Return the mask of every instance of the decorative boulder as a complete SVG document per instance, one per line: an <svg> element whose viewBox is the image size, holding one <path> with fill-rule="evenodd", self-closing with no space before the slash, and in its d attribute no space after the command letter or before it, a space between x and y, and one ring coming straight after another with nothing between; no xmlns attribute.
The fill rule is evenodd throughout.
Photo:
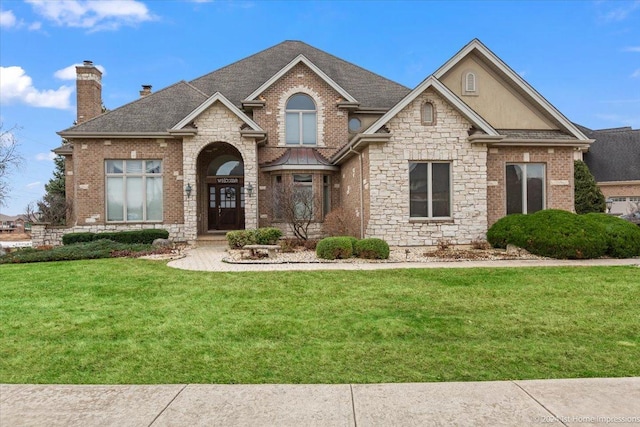
<svg viewBox="0 0 640 427"><path fill-rule="evenodd" d="M152 245L156 247L171 247L172 245L171 241L168 239L160 238L156 238L158 239L153 240Z"/></svg>

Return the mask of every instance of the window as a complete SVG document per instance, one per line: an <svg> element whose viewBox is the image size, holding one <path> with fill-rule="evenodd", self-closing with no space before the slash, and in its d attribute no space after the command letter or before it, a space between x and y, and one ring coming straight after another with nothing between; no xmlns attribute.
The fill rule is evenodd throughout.
<svg viewBox="0 0 640 427"><path fill-rule="evenodd" d="M474 72L469 72L465 74L464 82L465 92L476 92L477 90L476 80L476 76Z"/></svg>
<svg viewBox="0 0 640 427"><path fill-rule="evenodd" d="M304 94L295 94L287 101L285 114L286 118L285 128L286 126L286 144L291 145L316 145L317 131L316 108L315 104L312 98Z"/></svg>
<svg viewBox="0 0 640 427"><path fill-rule="evenodd" d="M282 206L284 194L284 190L283 183L281 174L273 177L273 213L274 219L283 219L283 210Z"/></svg>
<svg viewBox="0 0 640 427"><path fill-rule="evenodd" d="M410 217L417 218L447 218L451 217L451 206L450 163L446 162L409 162L410 180Z"/></svg>
<svg viewBox="0 0 640 427"><path fill-rule="evenodd" d="M105 164L106 174L106 189L107 221L139 222L144 221L161 221L163 216L163 197L162 164L161 160L107 160Z"/></svg>
<svg viewBox="0 0 640 427"><path fill-rule="evenodd" d="M296 174L292 176L294 185L292 197L293 197L294 210L296 219L311 219L313 215L313 176L309 174L300 175Z"/></svg>
<svg viewBox="0 0 640 427"><path fill-rule="evenodd" d="M354 117L349 120L348 125L349 132L356 132L360 130L361 128L361 120L358 118Z"/></svg>
<svg viewBox="0 0 640 427"><path fill-rule="evenodd" d="M507 207L507 214L520 213L533 213L545 208L545 168L544 164L531 164L507 164L506 169Z"/></svg>
<svg viewBox="0 0 640 427"><path fill-rule="evenodd" d="M435 116L434 107L432 103L428 102L422 105L422 123L426 125L431 125L435 124Z"/></svg>
<svg viewBox="0 0 640 427"><path fill-rule="evenodd" d="M328 175L323 175L323 217L327 215L330 211L331 207L330 197L331 199L330 186L330 176Z"/></svg>

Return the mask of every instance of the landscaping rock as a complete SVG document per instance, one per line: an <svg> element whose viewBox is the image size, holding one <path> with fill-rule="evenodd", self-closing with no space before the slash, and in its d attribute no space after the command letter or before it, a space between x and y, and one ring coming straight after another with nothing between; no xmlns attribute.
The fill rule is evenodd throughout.
<svg viewBox="0 0 640 427"><path fill-rule="evenodd" d="M155 239L152 243L153 246L158 247L171 247L172 245L171 241L167 239L159 238L157 239Z"/></svg>
<svg viewBox="0 0 640 427"><path fill-rule="evenodd" d="M6 253L6 252L2 246L0 246L0 256L4 256Z"/></svg>

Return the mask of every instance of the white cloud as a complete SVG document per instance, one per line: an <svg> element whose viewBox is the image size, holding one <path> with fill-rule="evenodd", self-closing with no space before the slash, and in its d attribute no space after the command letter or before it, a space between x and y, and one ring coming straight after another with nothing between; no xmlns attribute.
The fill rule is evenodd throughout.
<svg viewBox="0 0 640 427"><path fill-rule="evenodd" d="M640 68L638 69L637 69L632 73L630 77L633 78L640 78Z"/></svg>
<svg viewBox="0 0 640 427"><path fill-rule="evenodd" d="M8 67L0 67L0 103L8 103L17 102L36 107L62 109L70 109L70 97L73 92L74 88L69 86L62 86L56 90L39 90L34 87L32 79L20 66L12 66Z"/></svg>
<svg viewBox="0 0 640 427"><path fill-rule="evenodd" d="M624 48L623 51L630 52L640 52L640 46L629 46Z"/></svg>
<svg viewBox="0 0 640 427"><path fill-rule="evenodd" d="M61 80L76 80L76 67L83 64L77 63L56 71L53 76ZM106 71L104 67L100 65L95 65L102 73L104 77L106 75Z"/></svg>
<svg viewBox="0 0 640 427"><path fill-rule="evenodd" d="M60 26L91 29L89 31L115 30L124 25L133 25L155 19L148 9L146 5L136 0L115 0L109 1L87 0L25 0L32 5L36 13Z"/></svg>
<svg viewBox="0 0 640 427"><path fill-rule="evenodd" d="M39 181L35 181L37 182L33 182L25 185L29 189L37 188L37 187L41 186L42 183Z"/></svg>
<svg viewBox="0 0 640 427"><path fill-rule="evenodd" d="M635 10L640 8L640 0L636 0L630 3L616 2L603 2L599 4L603 7L608 7L612 5L616 5L611 9L600 13L600 20L604 23L620 22L626 20Z"/></svg>
<svg viewBox="0 0 640 427"><path fill-rule="evenodd" d="M9 28L13 27L17 25L17 20L15 16L11 10L7 10L9 11L0 11L0 28Z"/></svg>
<svg viewBox="0 0 640 427"><path fill-rule="evenodd" d="M56 155L55 153L51 152L46 152L44 153L37 153L35 157L37 161L52 161L55 159Z"/></svg>
<svg viewBox="0 0 640 427"><path fill-rule="evenodd" d="M42 23L37 21L29 25L28 28L31 31L36 31L41 29L42 25Z"/></svg>

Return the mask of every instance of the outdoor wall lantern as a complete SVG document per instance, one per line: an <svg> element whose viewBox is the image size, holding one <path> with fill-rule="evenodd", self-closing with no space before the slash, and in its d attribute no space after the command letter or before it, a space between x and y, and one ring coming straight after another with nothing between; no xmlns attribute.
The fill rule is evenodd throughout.
<svg viewBox="0 0 640 427"><path fill-rule="evenodd" d="M610 213L613 204L613 200L612 198L608 198L607 197L606 202L607 213Z"/></svg>
<svg viewBox="0 0 640 427"><path fill-rule="evenodd" d="M251 197L254 189L251 183L248 183L248 184L246 188L248 196Z"/></svg>
<svg viewBox="0 0 640 427"><path fill-rule="evenodd" d="M186 188L185 186L185 191L187 198L189 198L191 194L192 190L190 183L187 183Z"/></svg>

